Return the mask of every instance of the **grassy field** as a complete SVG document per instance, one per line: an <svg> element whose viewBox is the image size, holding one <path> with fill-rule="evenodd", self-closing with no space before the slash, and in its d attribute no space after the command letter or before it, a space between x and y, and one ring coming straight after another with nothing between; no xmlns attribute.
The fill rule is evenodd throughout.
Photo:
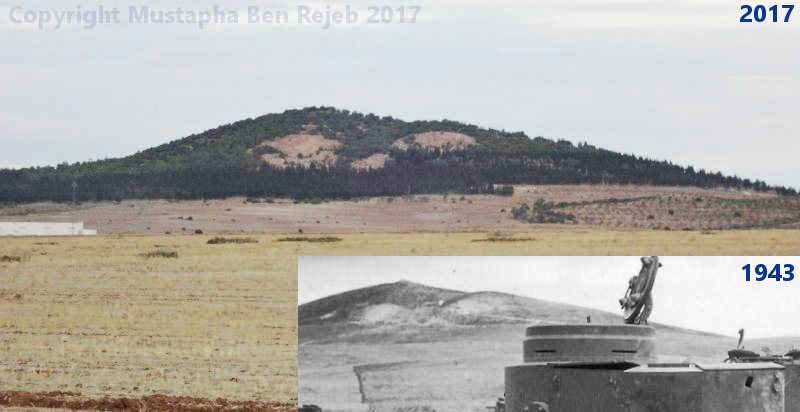
<svg viewBox="0 0 800 412"><path fill-rule="evenodd" d="M36 392L66 391L92 397L109 396L141 397L157 394L295 403L297 396L297 255L604 255L690 255L795 254L800 248L800 230L702 232L646 231L568 231L558 230L504 235L487 233L427 234L342 234L307 242L302 235L253 235L257 243L207 244L211 236L127 236L20 238L0 238L0 389Z"/></svg>

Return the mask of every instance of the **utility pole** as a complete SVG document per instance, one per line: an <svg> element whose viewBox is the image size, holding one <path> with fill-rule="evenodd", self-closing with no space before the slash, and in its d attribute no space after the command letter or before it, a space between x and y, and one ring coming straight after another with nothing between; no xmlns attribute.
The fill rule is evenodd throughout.
<svg viewBox="0 0 800 412"><path fill-rule="evenodd" d="M74 179L72 182L72 201L73 205L77 205L76 195L77 183Z"/></svg>

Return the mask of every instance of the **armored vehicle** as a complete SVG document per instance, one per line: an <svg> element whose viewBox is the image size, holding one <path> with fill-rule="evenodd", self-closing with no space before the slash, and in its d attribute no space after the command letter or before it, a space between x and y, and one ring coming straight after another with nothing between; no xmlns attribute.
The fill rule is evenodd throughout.
<svg viewBox="0 0 800 412"><path fill-rule="evenodd" d="M497 403L497 408L509 412L619 412L800 412L797 398L800 393L797 386L798 367L792 357L745 359L738 358L718 363L658 363L655 348L657 339L655 329L647 325L647 319L652 309L652 290L660 263L658 256L642 257L642 271L629 280L626 294L620 301L624 314L623 321L616 325L583 324L527 326L523 346L523 363L505 368L505 398Z"/></svg>

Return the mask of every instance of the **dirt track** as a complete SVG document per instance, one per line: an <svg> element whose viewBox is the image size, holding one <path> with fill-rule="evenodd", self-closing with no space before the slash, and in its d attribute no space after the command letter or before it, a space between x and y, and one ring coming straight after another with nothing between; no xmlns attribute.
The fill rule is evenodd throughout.
<svg viewBox="0 0 800 412"><path fill-rule="evenodd" d="M37 393L13 391L0 392L0 407L17 407L56 408L70 410L86 410L125 411L132 410L143 411L148 410L169 411L238 411L253 412L257 411L284 412L297 411L296 406L288 404L247 401L230 401L220 398L212 400L200 398L158 395L146 396L139 398L129 398L125 397L115 398L89 398L73 392L51 392Z"/></svg>

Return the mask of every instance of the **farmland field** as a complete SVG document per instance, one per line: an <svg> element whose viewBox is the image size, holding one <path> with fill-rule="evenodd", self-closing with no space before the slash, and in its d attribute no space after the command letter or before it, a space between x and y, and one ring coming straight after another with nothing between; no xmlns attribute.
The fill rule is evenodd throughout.
<svg viewBox="0 0 800 412"><path fill-rule="evenodd" d="M408 233L431 232L444 233L476 231L526 232L544 230L673 230L786 229L800 229L800 197L783 197L766 193L685 187L570 185L516 186L513 196L436 194L323 201L319 199L301 203L286 199L232 197L225 199L181 201L153 200L126 200L119 202L87 202L76 206L48 203L0 206L0 221L83 221L87 228L97 229L100 234L191 234L199 230L206 234L233 233ZM552 202L554 212L572 216L566 223L530 223L513 218L512 210L524 204L533 205L539 200Z"/></svg>
<svg viewBox="0 0 800 412"><path fill-rule="evenodd" d="M290 407L296 396L296 280L293 259L279 259L265 252L269 244L208 245L203 237L141 237L55 238L0 239L0 255L7 257L0 265L0 386L4 391L59 392L93 398L122 396L140 398L156 395L185 395L206 399L224 398L231 401L260 400L259 409L272 402Z"/></svg>
<svg viewBox="0 0 800 412"><path fill-rule="evenodd" d="M297 400L297 255L515 255L614 254L618 255L759 254L791 254L800 249L800 230L700 231L669 231L541 230L536 232L504 234L491 232L406 234L272 235L247 235L248 243L208 244L213 235L192 235L0 238L0 389L0 404L14 405L14 399L28 399L15 391L59 398L25 405L78 406L82 399L115 399L152 400L154 396L189 397L208 400L220 398L230 402L260 402L254 409L289 407Z"/></svg>

